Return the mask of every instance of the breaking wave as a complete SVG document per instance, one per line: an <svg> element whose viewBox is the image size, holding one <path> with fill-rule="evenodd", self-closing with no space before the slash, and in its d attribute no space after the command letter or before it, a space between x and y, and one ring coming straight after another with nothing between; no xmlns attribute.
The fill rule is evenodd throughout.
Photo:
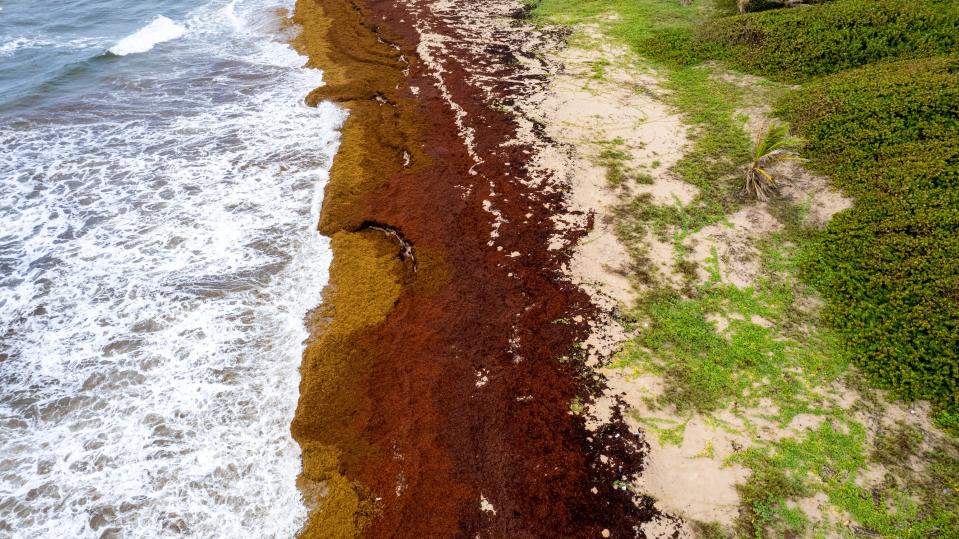
<svg viewBox="0 0 959 539"><path fill-rule="evenodd" d="M162 15L158 15L147 25L136 32L122 39L109 49L110 53L119 56L146 52L152 49L155 45L180 38L186 31L185 27Z"/></svg>

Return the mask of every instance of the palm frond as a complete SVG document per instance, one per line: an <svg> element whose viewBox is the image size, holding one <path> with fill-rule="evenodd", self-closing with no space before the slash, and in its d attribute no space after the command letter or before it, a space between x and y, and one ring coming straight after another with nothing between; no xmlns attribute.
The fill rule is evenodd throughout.
<svg viewBox="0 0 959 539"><path fill-rule="evenodd" d="M753 151L753 160L746 172L745 182L742 189L743 193L761 201L767 200L769 196L776 186L776 181L773 175L766 170L771 164L779 161L800 159L796 152L800 144L799 139L789 136L789 124L781 122L776 122L763 128L757 136Z"/></svg>

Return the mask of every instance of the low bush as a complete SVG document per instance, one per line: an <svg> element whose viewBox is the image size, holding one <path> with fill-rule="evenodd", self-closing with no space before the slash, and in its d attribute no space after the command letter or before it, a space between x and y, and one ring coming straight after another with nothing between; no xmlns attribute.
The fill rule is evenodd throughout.
<svg viewBox="0 0 959 539"><path fill-rule="evenodd" d="M818 5L768 11L714 19L703 26L698 36L700 41L725 47L725 53L718 53L701 44L692 48L697 51L711 50L713 56L721 57L740 69L782 80L799 81L887 59L924 57L959 51L959 2L953 0L836 0Z"/></svg>
<svg viewBox="0 0 959 539"><path fill-rule="evenodd" d="M779 104L777 113L790 121L807 141L806 155L812 158L812 166L833 177L835 184L857 200L853 208L837 215L810 249L805 273L828 300L826 317L844 335L847 346L869 377L906 398L931 398L946 415L959 409L959 57L948 56L877 64L820 79L788 94Z"/></svg>

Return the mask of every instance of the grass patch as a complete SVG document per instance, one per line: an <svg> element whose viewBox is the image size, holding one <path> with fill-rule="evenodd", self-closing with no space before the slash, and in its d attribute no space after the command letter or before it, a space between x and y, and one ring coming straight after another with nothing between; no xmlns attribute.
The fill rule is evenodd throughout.
<svg viewBox="0 0 959 539"><path fill-rule="evenodd" d="M774 9L734 16L736 3L726 0L698 1L687 7L675 0L584 0L541 0L534 9L532 16L562 24L597 22L605 26L610 35L619 39L643 56L663 65L675 67L696 65L708 60L721 60L741 70L784 81L797 82L881 61L900 58L916 58L959 52L959 3L949 0L835 0L797 9ZM603 18L614 13L615 19Z"/></svg>
<svg viewBox="0 0 959 539"><path fill-rule="evenodd" d="M659 63L672 66L689 66L720 55L724 49L716 44L696 38L694 30L715 16L729 13L729 6L720 6L718 2L706 0L694 2L689 6L683 6L676 0L583 0L540 0L531 15L558 24L574 24L588 22L601 24L609 35L623 42L642 55ZM609 18L612 13L616 18Z"/></svg>
<svg viewBox="0 0 959 539"><path fill-rule="evenodd" d="M818 429L798 439L785 439L766 447L754 447L735 455L730 459L752 469L752 476L740 489L743 507L738 524L740 535L759 538L801 535L816 531L817 535L849 537L875 536L900 539L959 536L959 500L954 492L959 477L959 461L939 448L934 452L920 452L921 437L915 429L904 426L882 433L877 441L877 451L887 452L876 459L886 467L886 477L877 485L863 485L861 477L871 459L866 445L865 430L859 423L846 419L826 420ZM825 520L815 530L794 504L801 499L819 493L824 494L831 504L854 519L856 524ZM908 468L909 457L919 455L928 466L921 474Z"/></svg>
<svg viewBox="0 0 959 539"><path fill-rule="evenodd" d="M706 67L694 67L665 71L665 87L671 92L668 102L684 113L690 128L691 144L672 169L684 181L698 188L698 194L687 204L662 205L653 203L649 195L640 195L616 208L617 232L624 244L642 243L645 239L646 231L650 229L663 241L672 241L680 250L682 240L687 236L735 211L743 201L737 195L738 170L750 157L750 140L743 128L743 120L735 116L736 108L742 105L742 93L739 88L714 76L712 70Z"/></svg>
<svg viewBox="0 0 959 539"><path fill-rule="evenodd" d="M632 45L678 30L692 28L702 23L717 12L710 1L696 2L691 6L683 7L677 2L666 0L648 0L640 2L633 0L538 0L531 13L532 17L558 24L572 25L587 22L602 23L612 36ZM615 14L615 19L608 18L609 14Z"/></svg>
<svg viewBox="0 0 959 539"><path fill-rule="evenodd" d="M623 142L621 138L616 140L600 142L601 150L598 156L599 164L606 169L606 179L608 184L613 187L617 187L622 186L627 179L628 171L626 164L631 158L630 154L622 148Z"/></svg>
<svg viewBox="0 0 959 539"><path fill-rule="evenodd" d="M647 173L637 170L628 164L633 158L622 137L611 140L597 142L600 151L596 159L599 165L606 169L606 181L613 188L623 187L629 180L638 184L653 184L653 178Z"/></svg>
<svg viewBox="0 0 959 539"><path fill-rule="evenodd" d="M765 271L756 288L741 289L719 281L717 270L709 282L697 288L693 297L685 298L673 290L659 290L642 299L633 316L648 323L636 339L626 345L614 365L662 375L666 386L657 404L675 406L679 412L711 412L734 405L748 407L759 405L762 399L771 399L778 411L771 417L784 425L801 413L815 413L812 403L821 400L812 388L827 385L841 376L849 363L837 351L832 333L811 331L807 322L811 315L796 308L801 285L781 271L797 267L800 262L795 259L799 252L784 233L770 239L764 247L763 264ZM727 327L719 331L720 319Z"/></svg>
<svg viewBox="0 0 959 539"><path fill-rule="evenodd" d="M678 420L650 418L644 417L635 410L631 410L630 414L633 419L644 426L645 430L655 433L661 445L673 445L680 446L683 442L685 430L689 420L688 416Z"/></svg>

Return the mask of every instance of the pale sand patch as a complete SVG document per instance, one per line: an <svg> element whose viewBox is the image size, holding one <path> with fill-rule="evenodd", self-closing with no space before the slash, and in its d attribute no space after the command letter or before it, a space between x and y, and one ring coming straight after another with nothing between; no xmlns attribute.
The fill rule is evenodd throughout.
<svg viewBox="0 0 959 539"><path fill-rule="evenodd" d="M686 427L682 445L661 444L656 435L648 436L651 448L646 469L637 484L638 488L657 499L657 506L664 511L708 522L717 522L730 528L738 515L739 499L736 485L746 481L750 471L737 464L723 465L722 458L732 453L733 447L730 441L719 435L716 430L704 424L702 417L690 419ZM704 455L710 443L715 456Z"/></svg>
<svg viewBox="0 0 959 539"><path fill-rule="evenodd" d="M773 231L781 229L782 225L769 212L766 204L756 204L745 207L729 217L727 222L722 222L707 226L684 240L684 245L690 249L690 259L697 262L699 277L705 283L710 277L708 259L712 257L714 249L718 259L718 269L722 281L742 288L754 285L760 269L759 252L756 246L756 241Z"/></svg>
<svg viewBox="0 0 959 539"><path fill-rule="evenodd" d="M829 498L825 493L819 492L813 496L801 499L797 501L787 501L787 506L800 509L804 513L813 521L820 521L824 519L824 512L828 510L829 506Z"/></svg>
<svg viewBox="0 0 959 539"><path fill-rule="evenodd" d="M620 140L616 148L628 154L625 167L648 174L653 178L653 185L628 185L624 188L633 193L648 192L656 198L671 204L676 200L687 202L695 196L696 188L676 179L668 170L681 158L686 141L686 129L679 116L653 96L658 87L654 75L641 73L629 68L631 58L624 48L607 46L588 49L567 48L550 59L564 66L554 77L546 94L535 100L535 116L544 120L546 134L571 150L565 155L555 153L539 163L558 172L570 182L568 202L571 210L594 215L594 228L576 247L570 270L573 281L599 291L601 295L629 305L635 298L632 284L624 274L631 258L618 240L610 222L610 208L621 201L622 194L608 185L605 168L596 162L604 141ZM608 62L604 79L591 78L598 61Z"/></svg>
<svg viewBox="0 0 959 539"><path fill-rule="evenodd" d="M739 514L739 496L736 486L745 482L749 476L749 470L737 464L725 462L734 453L760 443L772 443L788 437L799 437L820 427L825 417L809 414L798 414L787 426L768 419L779 411L769 399L761 399L757 407L739 409L735 414L729 410L718 411L708 418L700 414L679 414L671 409L660 409L649 404L666 391L662 377L650 374L632 375L624 370L604 368L603 372L609 381L610 391L597 405L597 412L614 401L614 396L619 396L637 416L654 423L662 423L665 429L684 424L682 442L678 445L666 443L647 425L640 424L632 415L627 417L629 427L646 431L650 448L646 469L636 485L637 489L656 499L658 508L668 513L705 522L715 522L731 528ZM606 420L605 414L597 414L597 423Z"/></svg>
<svg viewBox="0 0 959 539"><path fill-rule="evenodd" d="M630 303L634 296L633 286L627 277L629 257L622 245L617 240L614 232L606 223L597 223L594 228L578 245L577 254L570 263L570 270L572 275L581 277L579 284L593 288L605 299L624 304ZM584 280L591 277L599 279L590 283Z"/></svg>
<svg viewBox="0 0 959 539"><path fill-rule="evenodd" d="M865 488L871 488L880 484L881 484L887 472L886 467L881 464L873 463L867 466L857 477L855 482L859 486Z"/></svg>
<svg viewBox="0 0 959 539"><path fill-rule="evenodd" d="M626 275L630 257L623 245L618 241L610 219L606 218L608 208L618 201L616 194L606 187L605 170L587 159L571 157L569 162L572 184L570 203L575 211L593 214L594 224L588 235L579 241L569 265L569 273L573 281L591 292L602 307L609 309L621 304L626 305L632 303L636 297L631 283Z"/></svg>
<svg viewBox="0 0 959 539"><path fill-rule="evenodd" d="M592 365L613 354L629 336L612 318L613 311L636 301L635 283L628 278L631 256L618 240L612 224L611 209L621 201L622 194L608 184L606 168L597 161L606 141L618 140L616 148L628 153L625 167L649 174L656 183L643 187L661 200L690 200L697 193L694 188L676 180L667 170L681 158L687 132L677 115L643 89L657 88L654 77L623 66L631 60L626 49L606 46L588 50L572 47L551 53L547 60L563 67L552 78L547 90L518 104L526 118L535 118L544 126L545 134L557 143L541 149L533 167L549 173L543 176L557 178L564 183L570 214L555 216L558 234L551 240L550 249L558 249L564 246L561 232L574 225L582 225L590 215L595 226L577 244L567 270L571 280L588 291L607 314L605 319L593 324L592 333L585 343ZM605 79L591 79L595 63L610 61ZM673 258L662 256L661 271L667 275ZM653 255L666 254L655 249ZM524 128L532 130L532 122Z"/></svg>
<svg viewBox="0 0 959 539"><path fill-rule="evenodd" d="M734 117L744 119L743 128L753 141L757 135L768 127L770 123L775 121L772 115L772 111L770 105L762 105L739 109L734 113Z"/></svg>
<svg viewBox="0 0 959 539"><path fill-rule="evenodd" d="M808 212L805 217L805 225L823 228L835 214L852 207L853 199L845 196L838 190L832 186L829 178L812 173L798 162L782 162L772 169L773 173L786 179L779 191L783 196L802 206L808 206Z"/></svg>

